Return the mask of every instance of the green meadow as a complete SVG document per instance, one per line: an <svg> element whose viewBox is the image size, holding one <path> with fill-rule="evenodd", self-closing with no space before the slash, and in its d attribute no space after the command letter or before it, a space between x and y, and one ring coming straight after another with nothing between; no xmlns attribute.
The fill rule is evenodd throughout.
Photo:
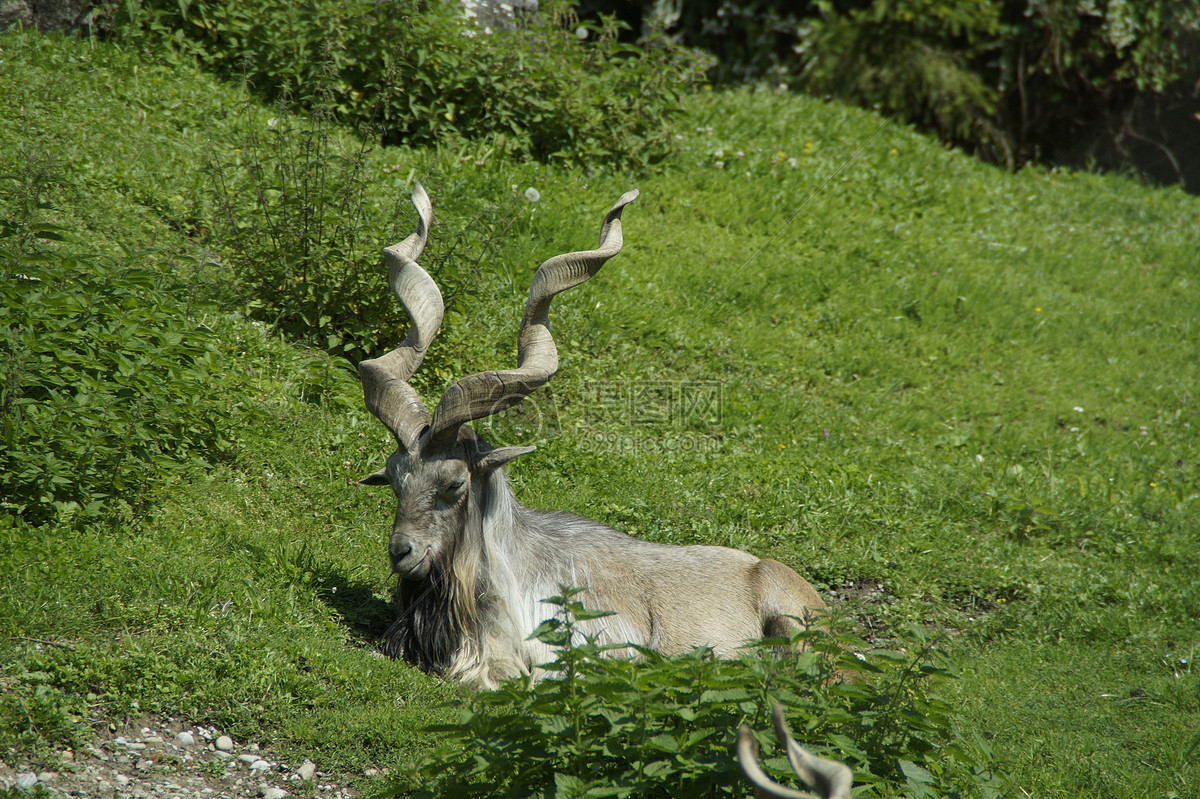
<svg viewBox="0 0 1200 799"><path fill-rule="evenodd" d="M864 796L1197 797L1200 774L1200 198L1120 176L1031 168L1005 173L870 111L771 90L749 88L689 95L675 155L641 173L574 168L499 157L482 147L382 148L330 127L321 157L352 181L354 244L374 253L412 230L411 183L428 189L436 215L425 263L447 294L446 322L415 382L429 403L463 374L514 364L516 330L533 269L550 255L594 246L603 213L630 187L641 195L624 213L625 249L587 283L554 301L561 369L549 385L512 412L476 425L493 444L538 446L506 469L520 500L531 507L570 510L651 541L729 545L793 565L833 604L835 627L866 657L898 662L933 645L946 672L924 690L947 714L945 738L990 779L948 787L900 778L867 785ZM55 765L95 727L159 712L213 725L287 756L358 774L371 767L403 774L440 747L471 693L374 652L392 614L386 544L393 505L388 491L354 486L391 451L390 436L365 409L353 366L330 347L344 329L389 348L405 335L378 262L341 272L319 315L265 300L235 239L267 259L275 223L262 223L249 171L272 135L311 129L304 118L251 99L237 86L109 44L10 31L0 36L0 247L3 254L4 492L0 531L0 760ZM387 307L367 329L352 324L364 295ZM360 790L406 792L403 784L362 779ZM291 269L287 242L265 270ZM320 274L304 274L305 291L322 291Z"/></svg>

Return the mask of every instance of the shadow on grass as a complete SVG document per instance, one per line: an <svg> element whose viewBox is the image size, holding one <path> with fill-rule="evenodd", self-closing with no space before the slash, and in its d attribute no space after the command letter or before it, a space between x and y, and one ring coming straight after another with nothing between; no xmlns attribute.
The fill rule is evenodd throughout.
<svg viewBox="0 0 1200 799"><path fill-rule="evenodd" d="M325 559L314 553L307 542L291 543L272 548L265 548L238 541L237 545L252 554L251 562L259 565L260 577L279 579L301 591L309 592L335 612L354 640L361 645L373 647L394 621L395 609L390 601L378 596L370 583L357 579L358 569L347 569L343 564Z"/></svg>
<svg viewBox="0 0 1200 799"><path fill-rule="evenodd" d="M374 646L395 620L396 611L392 603L377 596L366 583L354 582L337 570L330 570L326 576L329 582L322 581L316 597L337 613L341 622L348 630L355 641L366 646Z"/></svg>

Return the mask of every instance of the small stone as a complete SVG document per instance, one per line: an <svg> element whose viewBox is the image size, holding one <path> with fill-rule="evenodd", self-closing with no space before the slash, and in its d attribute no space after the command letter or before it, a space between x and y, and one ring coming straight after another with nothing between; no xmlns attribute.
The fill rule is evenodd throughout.
<svg viewBox="0 0 1200 799"><path fill-rule="evenodd" d="M114 778L119 785L124 786L130 782L130 778L120 772L116 773Z"/></svg>
<svg viewBox="0 0 1200 799"><path fill-rule="evenodd" d="M264 790L263 795L264 799L282 799L290 794L285 790L278 787L270 787Z"/></svg>
<svg viewBox="0 0 1200 799"><path fill-rule="evenodd" d="M147 744L140 742L128 742L124 745L129 749L133 751L141 751L147 749Z"/></svg>
<svg viewBox="0 0 1200 799"><path fill-rule="evenodd" d="M132 799L151 799L152 795L150 793L140 786L135 786L131 792Z"/></svg>
<svg viewBox="0 0 1200 799"><path fill-rule="evenodd" d="M39 783L45 783L53 781L58 776L56 771L43 771L38 774L37 778Z"/></svg>
<svg viewBox="0 0 1200 799"><path fill-rule="evenodd" d="M238 756L238 758L241 761L248 764L252 763L260 759L258 756L250 753L244 753Z"/></svg>
<svg viewBox="0 0 1200 799"><path fill-rule="evenodd" d="M233 741L229 736L223 735L216 738L215 745L217 749L226 752L231 752L233 748Z"/></svg>
<svg viewBox="0 0 1200 799"><path fill-rule="evenodd" d="M127 739L122 736L116 736L112 741L118 745L125 746L129 745Z"/></svg>
<svg viewBox="0 0 1200 799"><path fill-rule="evenodd" d="M28 772L24 773L18 774L16 778L16 786L21 789L28 789L33 787L38 781L37 775Z"/></svg>
<svg viewBox="0 0 1200 799"><path fill-rule="evenodd" d="M300 767L298 768L296 773L306 782L312 781L316 771L316 765L311 761L306 759Z"/></svg>
<svg viewBox="0 0 1200 799"><path fill-rule="evenodd" d="M186 731L182 731L176 735L176 741L180 746L189 747L195 745L195 736L190 732Z"/></svg>
<svg viewBox="0 0 1200 799"><path fill-rule="evenodd" d="M165 741L162 737L155 735L148 735L143 737L143 740L148 744L161 744Z"/></svg>
<svg viewBox="0 0 1200 799"><path fill-rule="evenodd" d="M218 750L213 753L216 757L221 759L226 760L232 759L232 754L225 751Z"/></svg>
<svg viewBox="0 0 1200 799"><path fill-rule="evenodd" d="M379 775L379 770L375 768L367 768L364 772L364 776L371 778L375 777Z"/></svg>
<svg viewBox="0 0 1200 799"><path fill-rule="evenodd" d="M270 763L262 759L257 759L253 762L249 764L252 771L269 771L272 767Z"/></svg>
<svg viewBox="0 0 1200 799"><path fill-rule="evenodd" d="M140 771L147 772L152 768L154 764L150 759L142 758L135 763L135 768Z"/></svg>

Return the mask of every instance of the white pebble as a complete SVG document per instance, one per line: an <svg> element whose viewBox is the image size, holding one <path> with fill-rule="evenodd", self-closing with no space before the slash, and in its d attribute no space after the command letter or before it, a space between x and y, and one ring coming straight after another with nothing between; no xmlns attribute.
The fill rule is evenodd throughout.
<svg viewBox="0 0 1200 799"><path fill-rule="evenodd" d="M248 753L244 753L240 755L239 754L238 759L243 762L249 764L261 759L256 755Z"/></svg>
<svg viewBox="0 0 1200 799"><path fill-rule="evenodd" d="M44 771L38 774L37 778L39 782L44 783L53 781L57 776L57 772L49 771Z"/></svg>
<svg viewBox="0 0 1200 799"><path fill-rule="evenodd" d="M272 768L271 764L267 761L260 759L258 759L250 764L250 769L254 771L267 771Z"/></svg>
<svg viewBox="0 0 1200 799"><path fill-rule="evenodd" d="M16 778L16 787L23 789L29 789L37 783L37 778L36 774L30 773L21 773Z"/></svg>
<svg viewBox="0 0 1200 799"><path fill-rule="evenodd" d="M316 771L316 765L311 761L306 759L302 765L297 770L297 774L306 782L312 781Z"/></svg>
<svg viewBox="0 0 1200 799"><path fill-rule="evenodd" d="M289 795L287 791L278 787L269 787L263 793L264 799L281 799Z"/></svg>
<svg viewBox="0 0 1200 799"><path fill-rule="evenodd" d="M176 735L176 740L178 744L185 747L189 747L195 745L195 736L190 732L186 731L182 731Z"/></svg>
<svg viewBox="0 0 1200 799"><path fill-rule="evenodd" d="M233 747L233 741L229 736L223 735L217 738L215 742L216 748L223 751L228 752L232 751Z"/></svg>

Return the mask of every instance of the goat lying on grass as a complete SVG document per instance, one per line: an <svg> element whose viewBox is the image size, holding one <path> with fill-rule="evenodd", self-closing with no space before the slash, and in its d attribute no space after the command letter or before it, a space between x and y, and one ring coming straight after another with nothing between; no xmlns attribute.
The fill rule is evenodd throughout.
<svg viewBox="0 0 1200 799"><path fill-rule="evenodd" d="M597 250L557 255L542 264L534 277L518 337L518 363L516 369L475 373L450 384L431 414L407 381L419 366L442 321L443 299L432 279L417 263L426 242L433 208L419 183L411 196L419 217L415 233L385 251L391 288L413 321L402 345L359 366L367 408L392 432L398 446L382 469L362 481L369 485L391 484L398 502L388 549L393 571L398 575L398 618L386 635L386 651L430 671L486 688L554 658L548 645L528 638L549 613L541 601L564 585L587 586L583 599L589 607L613 610L617 615L581 623L581 631L605 643L631 642L670 655L709 645L720 656L731 656L742 642L767 636L788 636L800 620L825 611L825 604L806 580L779 562L718 546L674 546L645 542L571 514L527 509L517 501L500 467L534 447L491 447L466 424L512 407L551 378L558 366L557 351L547 323L552 297L591 278L622 247L621 213L637 196L636 189L623 195L604 218Z"/></svg>

